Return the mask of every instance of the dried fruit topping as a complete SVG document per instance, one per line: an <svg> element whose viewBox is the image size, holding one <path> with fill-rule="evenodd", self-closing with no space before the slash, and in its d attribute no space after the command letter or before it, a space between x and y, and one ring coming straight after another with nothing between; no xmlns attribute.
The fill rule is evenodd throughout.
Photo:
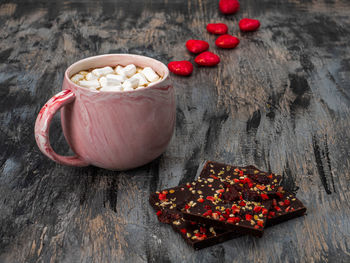
<svg viewBox="0 0 350 263"><path fill-rule="evenodd" d="M289 206L291 202L289 201L291 200L286 199L284 202L284 206Z"/></svg>
<svg viewBox="0 0 350 263"><path fill-rule="evenodd" d="M240 219L239 217L231 217L227 219L227 222L230 223L237 223L241 220Z"/></svg>
<svg viewBox="0 0 350 263"><path fill-rule="evenodd" d="M255 206L253 210L255 211L253 212L259 213L262 209L263 208L259 206Z"/></svg>
<svg viewBox="0 0 350 263"><path fill-rule="evenodd" d="M244 18L239 21L239 26L240 30L246 32L250 31L254 31L258 29L260 27L260 23L259 20L246 18Z"/></svg>
<svg viewBox="0 0 350 263"><path fill-rule="evenodd" d="M256 186L258 189L263 191L264 189L265 191L266 186L264 185L256 185Z"/></svg>
<svg viewBox="0 0 350 263"><path fill-rule="evenodd" d="M268 195L264 194L261 194L261 198L264 200L268 200L269 199Z"/></svg>
<svg viewBox="0 0 350 263"><path fill-rule="evenodd" d="M166 194L163 193L159 193L158 198L159 196L159 200L162 200L160 201L165 200L167 199Z"/></svg>
<svg viewBox="0 0 350 263"><path fill-rule="evenodd" d="M208 24L206 28L209 33L221 35L222 34L226 34L228 31L228 26L226 24L222 23L211 23L209 24Z"/></svg>
<svg viewBox="0 0 350 263"><path fill-rule="evenodd" d="M205 41L201 40L197 40L191 39L186 42L186 46L189 51L196 54L199 53L206 51L209 47L209 44Z"/></svg>
<svg viewBox="0 0 350 263"><path fill-rule="evenodd" d="M279 192L276 192L276 194L279 198L283 198L283 193Z"/></svg>
<svg viewBox="0 0 350 263"><path fill-rule="evenodd" d="M199 65L204 66L213 66L217 65L220 61L220 57L213 53L208 51L207 51L200 54L195 58L195 62Z"/></svg>
<svg viewBox="0 0 350 263"><path fill-rule="evenodd" d="M203 212L203 216L211 216L212 214L212 210L207 210L204 214Z"/></svg>
<svg viewBox="0 0 350 263"><path fill-rule="evenodd" d="M281 212L281 208L277 206L274 206L274 209L279 212L280 210Z"/></svg>
<svg viewBox="0 0 350 263"><path fill-rule="evenodd" d="M249 214L246 214L245 217L247 221L248 221L252 220L253 216Z"/></svg>
<svg viewBox="0 0 350 263"><path fill-rule="evenodd" d="M240 201L239 205L242 206L246 206L246 204L243 200L241 201Z"/></svg>
<svg viewBox="0 0 350 263"><path fill-rule="evenodd" d="M183 61L173 61L168 64L168 69L173 73L179 75L186 76L190 75L193 71L193 66L191 62L185 60Z"/></svg>
<svg viewBox="0 0 350 263"><path fill-rule="evenodd" d="M263 223L265 222L262 220L258 220L257 222L257 226L258 225L262 227L265 225Z"/></svg>
<svg viewBox="0 0 350 263"><path fill-rule="evenodd" d="M219 8L222 13L227 15L228 14L232 14L236 13L239 9L240 5L238 1L236 0L220 0L219 3Z"/></svg>
<svg viewBox="0 0 350 263"><path fill-rule="evenodd" d="M157 211L156 215L159 216L163 213L162 212L160 209L159 211Z"/></svg>
<svg viewBox="0 0 350 263"><path fill-rule="evenodd" d="M215 198L212 196L207 196L206 199L213 202L215 201Z"/></svg>
<svg viewBox="0 0 350 263"><path fill-rule="evenodd" d="M275 216L275 212L271 211L269 212L269 216L274 217Z"/></svg>

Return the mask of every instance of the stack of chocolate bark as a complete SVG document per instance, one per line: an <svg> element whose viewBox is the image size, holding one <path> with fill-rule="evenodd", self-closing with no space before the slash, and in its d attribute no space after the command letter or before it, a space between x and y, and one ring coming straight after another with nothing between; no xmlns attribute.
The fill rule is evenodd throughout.
<svg viewBox="0 0 350 263"><path fill-rule="evenodd" d="M201 249L243 235L248 234L261 237L265 228L303 215L307 208L291 193L285 190L280 186L281 176L261 171L253 166L239 167L208 161L205 165L198 179L192 182L172 188L158 191L150 196L149 202L155 210L159 220L164 223L171 224L176 232L180 233L187 243L195 249Z"/></svg>

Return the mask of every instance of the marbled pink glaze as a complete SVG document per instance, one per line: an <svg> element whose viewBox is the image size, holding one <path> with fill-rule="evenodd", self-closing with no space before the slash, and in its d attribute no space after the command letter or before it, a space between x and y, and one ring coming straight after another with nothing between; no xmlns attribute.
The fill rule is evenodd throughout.
<svg viewBox="0 0 350 263"><path fill-rule="evenodd" d="M166 148L172 136L175 123L175 101L174 90L168 79L168 69L164 64L156 60L142 56L125 54L112 54L88 58L80 61L69 67L65 73L62 92L53 97L43 108L38 115L35 128L36 140L41 151L54 161L67 165L82 166L91 164L100 167L113 170L123 170L137 167L147 163L159 156ZM151 66L159 75L164 76L162 80L145 88L126 92L101 92L78 86L68 79L73 75L81 70L98 67L131 64L142 67ZM48 138L48 128L53 115L61 106L61 120L64 134L68 143L77 156L73 157L65 157L58 155L52 150Z"/></svg>

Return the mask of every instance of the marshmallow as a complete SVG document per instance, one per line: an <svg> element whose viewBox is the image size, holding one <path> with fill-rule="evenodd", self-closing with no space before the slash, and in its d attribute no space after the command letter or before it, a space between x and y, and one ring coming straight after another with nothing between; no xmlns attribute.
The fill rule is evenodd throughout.
<svg viewBox="0 0 350 263"><path fill-rule="evenodd" d="M133 79L135 78L138 79L139 81L138 85L141 86L148 84L148 82L142 73L138 73L134 75L130 78Z"/></svg>
<svg viewBox="0 0 350 263"><path fill-rule="evenodd" d="M98 77L90 72L91 73L89 73L85 76L86 80L90 81L91 80L97 80L98 78Z"/></svg>
<svg viewBox="0 0 350 263"><path fill-rule="evenodd" d="M122 91L122 86L120 85L116 85L114 86L104 86L100 89L98 90L103 91L111 91L113 92L118 91Z"/></svg>
<svg viewBox="0 0 350 263"><path fill-rule="evenodd" d="M102 77L100 76L106 75L112 73L113 73L113 69L109 66L103 68L99 68L92 70L92 74L96 75L98 77Z"/></svg>
<svg viewBox="0 0 350 263"><path fill-rule="evenodd" d="M157 81L159 78L158 74L154 72L154 70L153 69L149 67L145 67L142 71L142 73L146 78L148 81L153 82Z"/></svg>
<svg viewBox="0 0 350 263"><path fill-rule="evenodd" d="M80 80L84 79L84 75L79 74L75 74L75 75L71 77L71 80L76 83Z"/></svg>
<svg viewBox="0 0 350 263"><path fill-rule="evenodd" d="M108 86L107 82L107 78L105 77L101 77L99 80L99 82L102 87L107 86Z"/></svg>
<svg viewBox="0 0 350 263"><path fill-rule="evenodd" d="M127 65L127 66L123 68L124 75L128 77L129 78L135 74L136 72L136 66L134 64L131 64Z"/></svg>
<svg viewBox="0 0 350 263"><path fill-rule="evenodd" d="M108 82L108 85L114 84L112 85L120 84L126 80L126 77L123 75L108 74L107 76L106 74L106 78Z"/></svg>
<svg viewBox="0 0 350 263"><path fill-rule="evenodd" d="M115 72L120 75L124 75L124 71L122 70L125 69L121 66L119 65L115 68Z"/></svg>
<svg viewBox="0 0 350 263"><path fill-rule="evenodd" d="M99 88L100 86L100 84L98 80L96 79L88 81L87 80L83 80L79 81L79 85L83 86L84 87L95 89Z"/></svg>
<svg viewBox="0 0 350 263"><path fill-rule="evenodd" d="M126 80L125 80L123 84L122 85L122 86L125 92L126 89L127 90L132 90L137 88L138 86L139 80L136 78L131 78Z"/></svg>

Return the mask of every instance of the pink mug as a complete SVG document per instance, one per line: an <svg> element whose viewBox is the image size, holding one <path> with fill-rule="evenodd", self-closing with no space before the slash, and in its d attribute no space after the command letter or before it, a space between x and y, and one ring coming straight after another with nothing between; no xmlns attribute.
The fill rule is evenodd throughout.
<svg viewBox="0 0 350 263"><path fill-rule="evenodd" d="M169 72L166 65L154 59L143 56L127 54L109 54L86 58L71 65L65 72L62 90L48 101L39 112L35 125L35 137L38 147L46 156L60 164L74 166L85 166L92 165L111 170L124 170L134 168L148 163L163 153L171 139L174 130L176 109L174 90L169 80ZM99 67L132 64L141 67L152 67L163 79L145 88L130 91L116 92L96 91L76 85L69 79L72 75L82 70ZM61 122L64 135L69 145L76 155L72 156L63 156L55 153L50 144L49 137L49 129L52 118L59 109L61 109Z"/></svg>

